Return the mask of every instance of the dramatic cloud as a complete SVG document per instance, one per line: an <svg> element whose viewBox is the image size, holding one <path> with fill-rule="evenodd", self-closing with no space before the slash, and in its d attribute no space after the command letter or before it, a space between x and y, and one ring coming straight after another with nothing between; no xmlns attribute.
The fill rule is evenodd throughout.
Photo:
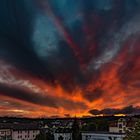
<svg viewBox="0 0 140 140"><path fill-rule="evenodd" d="M77 109L78 108L83 109L87 109L86 105L84 103L80 102L76 102L65 99L64 99L57 97L58 98L51 96L47 96L33 93L29 93L23 90L14 89L6 87L0 85L1 93L0 95L3 95L14 98L25 101L36 104L56 108L60 106L64 107L65 109L72 110L73 108Z"/></svg>
<svg viewBox="0 0 140 140"><path fill-rule="evenodd" d="M139 0L117 0L95 0L91 1L79 0L19 0L9 1L1 0L0 5L0 98L0 115L11 115L35 117L44 116L73 116L76 114L80 116L91 114L87 111L97 108L94 111L100 114L104 108L108 108L113 111L116 108L121 108L132 105L135 106L140 106L139 102L140 98L139 94L140 88L140 46L140 10L139 12L140 5ZM109 111L105 109L105 114ZM123 112L121 109L117 112Z"/></svg>
<svg viewBox="0 0 140 140"><path fill-rule="evenodd" d="M140 113L140 107L127 106L127 107L122 108L122 109L108 108L101 110L93 109L95 110L91 110L88 112L94 115L102 115L100 114L109 115L113 115L122 114L131 115L129 114L134 115L139 115Z"/></svg>

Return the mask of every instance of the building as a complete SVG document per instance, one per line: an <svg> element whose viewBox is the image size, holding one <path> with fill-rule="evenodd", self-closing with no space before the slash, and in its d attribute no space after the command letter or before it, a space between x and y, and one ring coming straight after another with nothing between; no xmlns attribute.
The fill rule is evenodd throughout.
<svg viewBox="0 0 140 140"><path fill-rule="evenodd" d="M35 124L30 124L14 123L2 123L4 124L0 124L0 140L34 140L36 137L40 132L40 131L39 127Z"/></svg>
<svg viewBox="0 0 140 140"><path fill-rule="evenodd" d="M72 140L72 133L54 133L54 140L59 140L61 136L63 139L64 140Z"/></svg>
<svg viewBox="0 0 140 140"><path fill-rule="evenodd" d="M111 123L109 128L109 132L114 133L124 133L128 130L133 129L134 125L135 125L136 119L134 118L122 118L118 119L118 120Z"/></svg>
<svg viewBox="0 0 140 140"><path fill-rule="evenodd" d="M11 129L2 129L4 128L0 129L0 140L11 140L12 138L12 133Z"/></svg>
<svg viewBox="0 0 140 140"><path fill-rule="evenodd" d="M64 129L60 128L57 130L56 131L54 134L54 140L59 140L61 136L63 139L64 140L72 140L72 134L70 129L66 128Z"/></svg>
<svg viewBox="0 0 140 140"><path fill-rule="evenodd" d="M39 133L39 130L26 130L28 129L22 130L15 130L15 128L12 132L12 140L34 140Z"/></svg>
<svg viewBox="0 0 140 140"><path fill-rule="evenodd" d="M84 132L80 133L82 134L82 140L124 140L122 139L126 136L123 134L115 133L111 133L99 132Z"/></svg>
<svg viewBox="0 0 140 140"><path fill-rule="evenodd" d="M0 123L0 140L11 140L12 138L12 132L11 125L10 125L6 123Z"/></svg>

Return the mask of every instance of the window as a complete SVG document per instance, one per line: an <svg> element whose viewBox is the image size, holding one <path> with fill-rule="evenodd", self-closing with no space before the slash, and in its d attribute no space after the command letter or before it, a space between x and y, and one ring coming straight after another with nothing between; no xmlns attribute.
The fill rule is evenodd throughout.
<svg viewBox="0 0 140 140"><path fill-rule="evenodd" d="M86 136L86 140L88 140L88 136Z"/></svg>
<svg viewBox="0 0 140 140"><path fill-rule="evenodd" d="M4 131L1 131L1 134L4 134Z"/></svg>
<svg viewBox="0 0 140 140"><path fill-rule="evenodd" d="M122 124L119 124L119 128L122 128Z"/></svg>
<svg viewBox="0 0 140 140"><path fill-rule="evenodd" d="M126 125L126 123L127 122L123 121L123 125Z"/></svg>
<svg viewBox="0 0 140 140"><path fill-rule="evenodd" d="M126 127L124 127L123 130L126 131Z"/></svg>
<svg viewBox="0 0 140 140"><path fill-rule="evenodd" d="M119 130L119 133L122 133L122 130Z"/></svg>

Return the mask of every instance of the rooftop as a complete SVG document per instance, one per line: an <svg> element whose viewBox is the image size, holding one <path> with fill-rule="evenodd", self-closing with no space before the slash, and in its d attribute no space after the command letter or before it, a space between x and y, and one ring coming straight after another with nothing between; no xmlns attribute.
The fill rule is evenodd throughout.
<svg viewBox="0 0 140 140"><path fill-rule="evenodd" d="M0 129L11 129L16 131L17 130L39 130L39 126L36 124L32 124L28 123L30 124L18 123L0 123Z"/></svg>

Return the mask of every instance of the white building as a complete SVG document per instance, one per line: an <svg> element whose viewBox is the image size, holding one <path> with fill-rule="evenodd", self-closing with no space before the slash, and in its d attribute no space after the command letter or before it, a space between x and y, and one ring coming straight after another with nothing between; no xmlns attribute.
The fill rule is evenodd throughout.
<svg viewBox="0 0 140 140"><path fill-rule="evenodd" d="M112 133L102 133L88 132L83 132L82 135L82 140L124 140L122 139L126 136L124 134L120 134L116 133L118 134Z"/></svg>
<svg viewBox="0 0 140 140"><path fill-rule="evenodd" d="M12 124L8 123L2 123L4 124L0 124L0 140L34 140L36 137L40 132L40 131L37 125L35 124L27 124L15 123L17 124L13 123Z"/></svg>
<svg viewBox="0 0 140 140"><path fill-rule="evenodd" d="M60 140L58 139L63 138L63 140L72 140L72 136L71 129L67 128L60 128L56 130L54 134L54 140Z"/></svg>
<svg viewBox="0 0 140 140"><path fill-rule="evenodd" d="M127 118L122 118L118 119L118 120L111 123L109 128L109 132L114 133L124 133L127 131L125 130L133 129L134 126L136 121L133 117L132 119L130 118L131 119Z"/></svg>
<svg viewBox="0 0 140 140"><path fill-rule="evenodd" d="M36 137L40 132L39 130L33 129L35 130L29 129L24 129L22 130L13 130L12 133L12 140L34 140Z"/></svg>
<svg viewBox="0 0 140 140"><path fill-rule="evenodd" d="M60 137L63 137L63 140L72 140L72 133L54 133L54 140L59 140Z"/></svg>
<svg viewBox="0 0 140 140"><path fill-rule="evenodd" d="M2 129L4 128L0 129L0 140L4 140L3 139L7 140L11 140L12 138L12 133L11 129Z"/></svg>

